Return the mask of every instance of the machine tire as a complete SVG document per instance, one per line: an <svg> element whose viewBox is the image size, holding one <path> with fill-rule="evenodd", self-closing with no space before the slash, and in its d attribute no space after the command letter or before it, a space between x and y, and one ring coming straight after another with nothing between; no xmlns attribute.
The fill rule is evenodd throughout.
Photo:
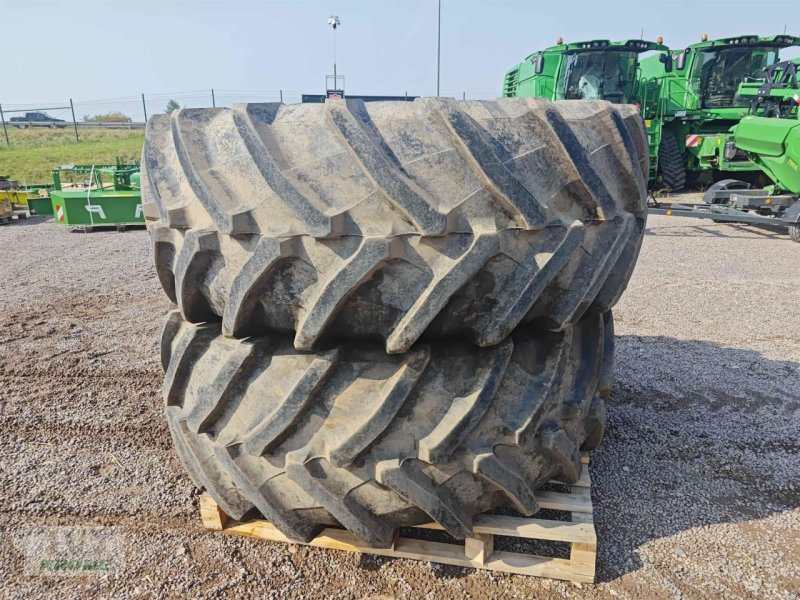
<svg viewBox="0 0 800 600"><path fill-rule="evenodd" d="M723 179L718 181L717 181L707 188L703 196L703 203L708 205L721 204L725 204L725 202L715 202L714 192L732 190L730 191L750 189L752 187L748 182L732 179ZM730 224L730 221L715 219L712 218L711 221L717 224Z"/></svg>
<svg viewBox="0 0 800 600"><path fill-rule="evenodd" d="M713 196L715 192L724 191L746 190L752 187L750 183L744 181L732 179L722 179L714 183L707 188L703 196L703 202L706 204L721 204L718 202L714 202Z"/></svg>
<svg viewBox="0 0 800 600"><path fill-rule="evenodd" d="M659 146L658 173L664 186L671 191L678 191L683 189L686 184L687 176L684 158L676 139L670 131L664 131Z"/></svg>
<svg viewBox="0 0 800 600"><path fill-rule="evenodd" d="M792 241L800 243L800 223L791 223L788 227L788 231L790 238Z"/></svg>
<svg viewBox="0 0 800 600"><path fill-rule="evenodd" d="M371 547L390 547L396 528L435 521L457 539L471 534L474 515L498 507L509 507L529 516L539 509L533 492L553 478L570 484L581 475L580 449L589 450L599 443L605 426L605 404L599 393L608 369L604 356L611 316L593 312L563 332L540 332L520 327L500 345L486 350L460 342L418 344L405 355L387 355L378 343L348 342L311 354L293 349L291 336L273 333L240 341L222 336L220 323L190 324L175 310L168 314L162 334L161 354L165 372L164 395L169 426L179 456L195 485L206 490L228 515L239 520L261 514L292 540L309 541L324 525L341 524Z"/></svg>
<svg viewBox="0 0 800 600"><path fill-rule="evenodd" d="M387 353L406 352L420 337L462 336L483 347L498 344L519 324L532 322L547 330L564 330L589 310L606 311L617 301L632 271L644 233L648 152L642 117L634 107L584 101L551 102L527 98L458 102L450 99L428 98L410 102L368 103L352 100L300 105L252 104L226 109L186 109L150 118L146 128L142 174L143 207L154 245L156 268L166 293L190 322L221 321L223 335L237 338L274 332L295 332L295 349L310 350L337 339L384 339Z"/></svg>

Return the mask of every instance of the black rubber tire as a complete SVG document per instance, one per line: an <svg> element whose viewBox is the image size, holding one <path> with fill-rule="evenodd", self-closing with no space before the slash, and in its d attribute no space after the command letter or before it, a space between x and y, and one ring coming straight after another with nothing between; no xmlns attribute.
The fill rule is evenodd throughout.
<svg viewBox="0 0 800 600"><path fill-rule="evenodd" d="M220 323L194 325L184 321L177 310L169 313L162 333L162 361L166 371L164 389L167 416L178 454L197 487L205 489L227 514L238 520L259 512L292 540L308 541L326 524L339 523L372 547L389 547L396 528L435 521L457 539L471 534L473 515L504 505L529 516L539 509L533 492L551 479L575 483L581 472L580 449L592 449L601 439L605 424L605 405L598 392L603 374L608 316L592 312L566 332L534 332L518 329L497 348L483 349L464 343L418 344L403 356L387 355L379 345L366 342L348 343L313 354L294 351L290 336L274 334L240 341L220 336Z"/></svg>
<svg viewBox="0 0 800 600"><path fill-rule="evenodd" d="M714 202L712 195L716 192L723 190L727 191L746 190L752 187L750 183L744 181L727 178L715 182L705 190L703 197L703 202L706 204L724 204L728 202Z"/></svg>
<svg viewBox="0 0 800 600"><path fill-rule="evenodd" d="M686 184L687 176L684 158L675 136L669 131L664 131L659 145L658 168L658 174L664 187L672 191L678 191L683 189Z"/></svg>
<svg viewBox="0 0 800 600"><path fill-rule="evenodd" d="M225 109L186 109L149 119L146 132L142 173L143 208L154 244L157 270L165 291L190 322L222 321L222 334L238 338L270 332L295 332L295 348L308 351L334 339L384 339L387 353L406 352L419 337L462 336L483 347L498 344L520 323L534 322L546 329L561 330L576 322L588 310L605 311L617 301L632 271L642 239L646 214L647 146L641 115L632 107L582 101L551 102L520 98L471 103L429 98L409 103L366 103L351 100L302 105L254 104Z"/></svg>
<svg viewBox="0 0 800 600"><path fill-rule="evenodd" d="M793 223L788 225L788 231L790 238L792 241L800 243L800 223Z"/></svg>

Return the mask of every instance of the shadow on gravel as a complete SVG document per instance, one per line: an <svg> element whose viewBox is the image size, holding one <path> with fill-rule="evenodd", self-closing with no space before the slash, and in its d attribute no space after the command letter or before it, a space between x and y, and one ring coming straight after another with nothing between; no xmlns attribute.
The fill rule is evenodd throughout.
<svg viewBox="0 0 800 600"><path fill-rule="evenodd" d="M1 226L4 227L20 227L33 226L45 223L49 223L56 227L67 231L74 234L87 234L107 232L122 233L136 231L145 231L147 227L143 224L130 225L124 226L120 231L117 226L111 225L107 226L99 225L93 227L86 231L81 227L67 227L62 224L56 226L53 222L53 217L50 215L33 215L23 219L15 219Z"/></svg>
<svg viewBox="0 0 800 600"><path fill-rule="evenodd" d="M703 225L689 225L677 223L672 227L666 227L662 226L646 229L645 235L660 237L715 237L729 239L749 239L753 240L764 239L776 239L789 241L787 226L751 225L747 226L735 224L714 223L710 221Z"/></svg>
<svg viewBox="0 0 800 600"><path fill-rule="evenodd" d="M643 566L638 550L642 545L692 529L762 519L800 507L800 440L796 434L800 415L800 363L771 360L755 351L727 348L708 342L685 341L667 337L617 337L617 385L608 403L608 428L601 446L592 453L591 469L598 541L598 581L610 581ZM687 553L678 540L669 540L667 551L680 558Z"/></svg>
<svg viewBox="0 0 800 600"><path fill-rule="evenodd" d="M23 219L16 218L9 222L3 225L3 227L22 227L38 225L49 220L52 222L53 218L49 215L33 215Z"/></svg>

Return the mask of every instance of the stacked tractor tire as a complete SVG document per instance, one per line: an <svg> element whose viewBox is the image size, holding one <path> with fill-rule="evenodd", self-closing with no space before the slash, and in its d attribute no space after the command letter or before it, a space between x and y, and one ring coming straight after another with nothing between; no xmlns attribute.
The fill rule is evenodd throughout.
<svg viewBox="0 0 800 600"><path fill-rule="evenodd" d="M621 295L634 267L644 231L648 152L642 119L636 108L600 102L517 99L465 102L430 97L412 102L366 103L346 99L302 105L252 104L213 109L185 109L149 119L141 171L143 200L159 278L174 307L166 316L161 343L166 414L177 451L191 479L236 520L261 514L291 539L307 542L326 526L341 524L372 547L389 547L396 528L435 521L458 539L470 534L474 515L505 506L529 516L538 510L534 491L552 479L573 483L581 473L580 450L594 448L602 437L613 366L613 323L610 310Z"/></svg>

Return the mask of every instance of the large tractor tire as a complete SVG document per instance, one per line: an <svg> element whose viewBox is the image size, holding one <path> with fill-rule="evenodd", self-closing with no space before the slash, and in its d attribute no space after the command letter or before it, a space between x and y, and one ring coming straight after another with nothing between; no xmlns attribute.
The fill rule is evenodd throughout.
<svg viewBox="0 0 800 600"><path fill-rule="evenodd" d="M260 513L292 540L309 541L324 525L341 524L372 547L390 547L396 528L435 521L457 539L470 535L474 515L504 505L529 516L538 510L534 491L551 479L575 483L582 470L579 451L598 445L604 429L605 406L600 394L613 341L610 315L590 311L577 324L561 332L540 332L521 327L497 347L482 350L469 343L417 344L405 355L388 355L378 343L346 342L311 354L294 350L291 335L273 333L240 341L221 335L221 323L190 324L175 310L168 315L162 337L162 360L166 371L164 390L169 425L179 456L196 485L206 490L226 513L238 520Z"/></svg>
<svg viewBox="0 0 800 600"><path fill-rule="evenodd" d="M687 176L685 163L683 154L674 135L668 131L663 132L661 141L659 145L658 168L658 175L662 185L671 191L680 191L686 186Z"/></svg>
<svg viewBox="0 0 800 600"><path fill-rule="evenodd" d="M646 214L647 144L642 119L636 108L589 101L552 102L522 98L467 102L429 98L405 103L366 103L352 100L300 105L252 104L226 109L185 109L149 119L146 132L142 174L143 206L154 244L156 264L161 283L186 320L196 323L220 321L222 335L238 338L277 332L294 334L294 348L307 351L340 339L383 340L388 353L406 353L419 338L458 336L484 347L501 343L519 323L555 331L568 329L588 311L605 312L618 300L633 269L642 239Z"/></svg>

